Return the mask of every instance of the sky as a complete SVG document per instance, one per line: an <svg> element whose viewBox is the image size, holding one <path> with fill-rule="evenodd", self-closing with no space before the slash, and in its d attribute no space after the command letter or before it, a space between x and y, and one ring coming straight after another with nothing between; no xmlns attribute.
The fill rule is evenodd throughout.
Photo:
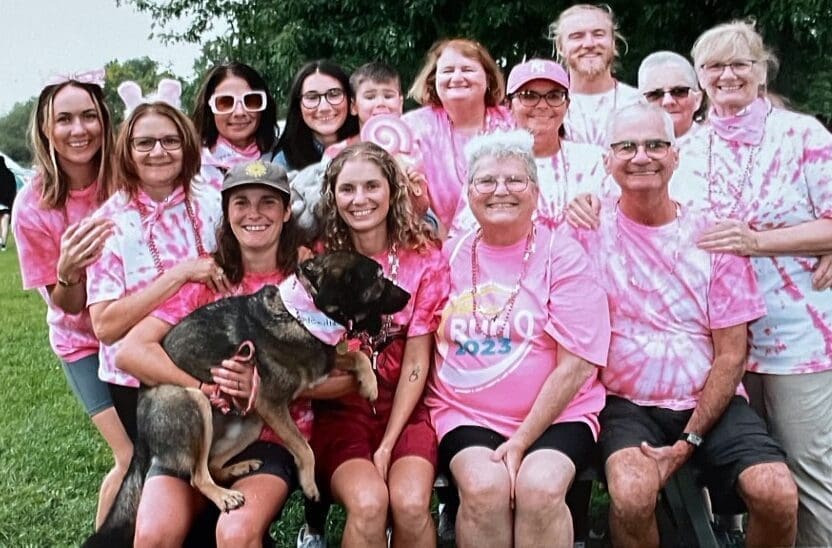
<svg viewBox="0 0 832 548"><path fill-rule="evenodd" d="M199 45L189 44L164 45L158 40L149 39L152 20L149 14L137 12L131 5L116 6L116 0L0 0L0 18L2 25L0 36L0 116L5 115L16 102L24 101L38 94L44 81L52 74L76 72L102 67L111 60L125 61L134 58L148 56L184 79L190 79L193 63L200 52Z"/></svg>

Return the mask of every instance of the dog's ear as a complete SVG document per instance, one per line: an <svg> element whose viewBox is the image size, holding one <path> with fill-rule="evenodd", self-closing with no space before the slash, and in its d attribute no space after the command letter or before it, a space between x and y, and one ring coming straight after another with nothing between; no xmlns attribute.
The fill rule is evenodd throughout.
<svg viewBox="0 0 832 548"><path fill-rule="evenodd" d="M321 276L323 272L323 256L320 255L302 262L298 267L298 272L308 283L314 291L316 293L319 288Z"/></svg>
<svg viewBox="0 0 832 548"><path fill-rule="evenodd" d="M383 292L378 302L380 307L381 314L393 314L403 309L407 304L411 296L408 292L398 286L389 280L385 279Z"/></svg>

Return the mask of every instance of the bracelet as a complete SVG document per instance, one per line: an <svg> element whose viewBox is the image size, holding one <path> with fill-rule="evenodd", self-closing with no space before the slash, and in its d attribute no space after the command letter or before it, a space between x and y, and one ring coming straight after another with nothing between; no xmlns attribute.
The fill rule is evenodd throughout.
<svg viewBox="0 0 832 548"><path fill-rule="evenodd" d="M58 284L64 287L72 287L79 284L81 282L81 278L73 282L71 282L67 279L63 277L59 272L57 275L57 280Z"/></svg>

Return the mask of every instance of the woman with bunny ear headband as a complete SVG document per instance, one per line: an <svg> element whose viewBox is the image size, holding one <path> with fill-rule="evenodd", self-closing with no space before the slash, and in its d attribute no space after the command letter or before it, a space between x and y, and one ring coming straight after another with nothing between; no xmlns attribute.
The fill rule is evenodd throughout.
<svg viewBox="0 0 832 548"><path fill-rule="evenodd" d="M208 255L216 247L215 232L221 217L220 194L216 189L195 179L200 167L199 147L192 124L184 114L164 101L137 104L122 126L116 145L114 161L121 190L104 203L95 216L112 220L113 231L98 259L89 266L87 283L88 303L94 330L102 344L99 377L109 384L115 405L131 437L136 435L136 408L139 380L116 367L115 356L121 339L137 323L160 305L188 281L203 282L218 291L227 291L228 283L223 272Z"/></svg>
<svg viewBox="0 0 832 548"><path fill-rule="evenodd" d="M239 163L255 160L271 161L273 148L276 141L276 105L265 80L255 69L242 63L234 62L215 66L207 73L197 96L192 118L202 145L202 162L201 177L219 188L226 172Z"/></svg>
<svg viewBox="0 0 832 548"><path fill-rule="evenodd" d="M37 289L46 302L51 345L73 390L93 422L113 452L115 465L102 481L95 524L99 526L108 512L128 467L132 452L132 445L116 413L107 385L98 378L99 343L93 331L86 305L87 296L84 281L86 267L101 256L104 243L112 231L112 223L106 218L92 218L92 214L111 194L111 154L113 143L110 115L103 97L104 69L58 76L50 79L38 97L30 130L31 143L35 156L36 176L18 194L13 211L13 225L24 289Z"/></svg>

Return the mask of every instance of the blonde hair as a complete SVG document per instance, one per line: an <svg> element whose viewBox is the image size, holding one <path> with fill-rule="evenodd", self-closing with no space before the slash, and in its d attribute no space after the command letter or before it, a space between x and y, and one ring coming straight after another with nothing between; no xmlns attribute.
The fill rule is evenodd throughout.
<svg viewBox="0 0 832 548"><path fill-rule="evenodd" d="M390 188L390 203L386 221L389 242L400 247L423 251L434 245L438 245L429 228L421 219L416 219L411 204L406 176L392 156L382 148L370 142L363 142L347 147L333 159L327 168L324 177L323 200L321 204L324 221L324 233L325 245L328 250L355 250L349 228L338 212L335 197L335 188L338 178L347 162L355 160L369 161L379 167Z"/></svg>
<svg viewBox="0 0 832 548"><path fill-rule="evenodd" d="M97 84L88 84L71 80L60 84L47 86L41 91L31 117L29 127L29 139L34 155L34 165L40 175L41 184L40 191L40 201L45 208L59 209L64 207L69 194L70 185L66 175L60 167L51 135L54 124L54 101L57 94L67 87L72 86L86 91L93 103L101 129L101 147L93 159L98 165L98 192L96 196L96 203L103 203L113 191L113 183L111 157L114 141L110 114L104 99L102 89Z"/></svg>
<svg viewBox="0 0 832 548"><path fill-rule="evenodd" d="M553 54L561 65L565 63L561 43L562 37L562 25L565 18L583 11L592 11L600 13L606 16L609 21L613 42L613 53L615 58L619 57L619 51L616 43L619 41L624 45L625 54L629 48L625 38L619 31L618 23L611 7L606 4L576 4L561 12L556 20L549 25L549 33L548 37L553 43Z"/></svg>
<svg viewBox="0 0 832 548"><path fill-rule="evenodd" d="M168 118L176 126L178 135L182 140L182 169L175 183L184 187L186 194L190 191L190 181L199 173L201 166L201 151L200 142L192 122L181 111L165 102L158 101L150 103L143 103L136 107L122 124L116 144L114 157L116 173L121 187L133 197L137 194L141 185L136 166L132 156L131 142L135 125L140 118L149 114L155 114Z"/></svg>
<svg viewBox="0 0 832 548"><path fill-rule="evenodd" d="M755 29L756 23L752 20L736 20L715 26L701 34L697 39L691 51L691 56L697 69L710 62L717 62L750 57L755 63L752 69L764 88L767 84L769 73L773 79L779 66L779 62L773 52L765 46L762 36Z"/></svg>
<svg viewBox="0 0 832 548"><path fill-rule="evenodd" d="M486 107L500 106L505 97L505 82L502 72L486 48L476 41L462 38L440 40L434 43L426 55L425 61L408 92L408 96L423 106L442 106L436 88L436 71L438 59L447 48L454 49L464 56L480 63L485 71L487 84L484 100Z"/></svg>

